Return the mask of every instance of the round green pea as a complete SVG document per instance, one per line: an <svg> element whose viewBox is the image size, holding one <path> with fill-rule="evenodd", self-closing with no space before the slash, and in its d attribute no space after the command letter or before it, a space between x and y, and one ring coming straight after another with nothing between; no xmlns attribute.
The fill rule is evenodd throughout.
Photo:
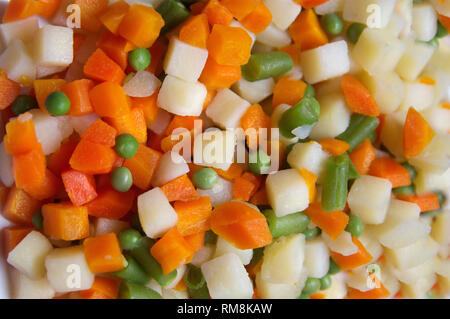
<svg viewBox="0 0 450 319"><path fill-rule="evenodd" d="M340 267L335 263L333 259L330 258L330 263L328 273L329 275L333 275L339 273L340 271Z"/></svg>
<svg viewBox="0 0 450 319"><path fill-rule="evenodd" d="M46 98L45 102L45 106L48 112L52 115L57 116L61 116L66 114L69 112L71 104L69 99L65 93L58 91L52 93Z"/></svg>
<svg viewBox="0 0 450 319"><path fill-rule="evenodd" d="M266 154L263 150L259 150L254 152L249 155L249 168L251 172L258 175L262 175L267 173L269 169L271 164L271 160L270 156Z"/></svg>
<svg viewBox="0 0 450 319"><path fill-rule="evenodd" d="M19 95L14 101L11 107L13 113L17 116L30 110L38 107L38 102L37 104L36 98L30 95Z"/></svg>
<svg viewBox="0 0 450 319"><path fill-rule="evenodd" d="M39 210L35 212L35 213L32 217L32 223L34 227L40 230L44 229L43 228L43 218L41 210L39 208Z"/></svg>
<svg viewBox="0 0 450 319"><path fill-rule="evenodd" d="M121 248L125 250L131 250L138 247L140 244L141 238L141 234L137 230L129 228L130 229L125 229L120 232L118 236L119 243Z"/></svg>
<svg viewBox="0 0 450 319"><path fill-rule="evenodd" d="M320 279L320 290L324 290L329 288L330 287L332 283L332 279L330 275L326 275Z"/></svg>
<svg viewBox="0 0 450 319"><path fill-rule="evenodd" d="M343 22L342 20L337 14L333 13L329 13L324 15L321 17L321 24L324 30L327 34L333 35L337 35L341 33L343 29Z"/></svg>
<svg viewBox="0 0 450 319"><path fill-rule="evenodd" d="M317 227L313 227L315 228L308 228L302 232L304 233L306 241L307 240L310 240L316 238L319 234L320 236L321 230Z"/></svg>
<svg viewBox="0 0 450 319"><path fill-rule="evenodd" d="M112 171L111 178L111 184L116 191L121 192L127 192L131 187L133 183L132 175L129 169L125 167L117 167Z"/></svg>
<svg viewBox="0 0 450 319"><path fill-rule="evenodd" d="M150 64L151 62L151 55L149 51L145 48L142 48L138 47L130 52L128 56L128 60L132 68L137 71L145 70Z"/></svg>
<svg viewBox="0 0 450 319"><path fill-rule="evenodd" d="M444 26L438 21L438 26L437 31L435 37L440 38L442 38L446 36L447 34L448 36L448 32Z"/></svg>
<svg viewBox="0 0 450 319"><path fill-rule="evenodd" d="M358 216L352 215L351 217L350 215L349 221L345 229L348 232L354 237L359 237L362 233L364 229L364 225L361 220Z"/></svg>
<svg viewBox="0 0 450 319"><path fill-rule="evenodd" d="M125 133L118 136L116 138L114 149L118 155L124 158L128 159L134 157L138 150L139 144L136 139L135 137L130 134Z"/></svg>
<svg viewBox="0 0 450 319"><path fill-rule="evenodd" d="M216 171L214 169L210 168L202 168L195 172L192 176L192 181L195 186L201 189L210 189L214 187L217 183L218 181L218 175Z"/></svg>
<svg viewBox="0 0 450 319"><path fill-rule="evenodd" d="M320 279L311 277L307 278L305 285L302 291L302 294L306 294L310 295L313 294L319 290L321 285Z"/></svg>
<svg viewBox="0 0 450 319"><path fill-rule="evenodd" d="M359 23L352 23L348 28L346 34L349 41L354 44L357 42L361 34L366 27L366 25Z"/></svg>

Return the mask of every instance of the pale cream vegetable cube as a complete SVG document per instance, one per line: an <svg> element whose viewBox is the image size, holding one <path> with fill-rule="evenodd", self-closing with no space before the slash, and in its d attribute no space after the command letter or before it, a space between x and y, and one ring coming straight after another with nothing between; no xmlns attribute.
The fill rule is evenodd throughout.
<svg viewBox="0 0 450 319"><path fill-rule="evenodd" d="M391 269L392 273L397 277L399 281L405 284L412 285L416 282L418 278L426 277L434 273L437 269L437 258L431 258L423 263L414 267L399 270L392 266Z"/></svg>
<svg viewBox="0 0 450 319"><path fill-rule="evenodd" d="M403 54L395 69L395 70L404 80L414 81L419 75L423 70L427 64L430 60L436 50L434 46L424 43L418 42L411 38L405 40L406 45L406 49Z"/></svg>
<svg viewBox="0 0 450 319"><path fill-rule="evenodd" d="M209 196L213 207L225 202L232 200L233 194L233 183L220 177L219 176L219 180L213 188L208 190L196 189L200 196Z"/></svg>
<svg viewBox="0 0 450 319"><path fill-rule="evenodd" d="M332 276L332 281L331 286L327 289L321 291L325 296L326 299L343 299L347 294L347 287L345 283L344 278L341 273L336 275Z"/></svg>
<svg viewBox="0 0 450 319"><path fill-rule="evenodd" d="M407 113L403 111L391 113L385 116L384 123L381 133L381 142L399 161L403 161L405 158L403 154L403 128Z"/></svg>
<svg viewBox="0 0 450 319"><path fill-rule="evenodd" d="M300 58L300 62L306 82L310 84L314 84L336 77L343 75L349 72L350 68L350 61L347 42L344 40L333 42L307 51L303 51Z"/></svg>
<svg viewBox="0 0 450 319"><path fill-rule="evenodd" d="M139 220L146 235L151 238L156 238L160 237L170 229L176 225L178 217L176 212L170 204L162 190L158 186L138 196L137 201Z"/></svg>
<svg viewBox="0 0 450 319"><path fill-rule="evenodd" d="M329 94L337 94L342 92L341 85L342 78L341 77L337 77L320 83L314 86L314 87L316 91L316 95L318 98L323 97L324 97Z"/></svg>
<svg viewBox="0 0 450 319"><path fill-rule="evenodd" d="M172 76L174 76L186 81L195 83L199 78L206 63L208 55L208 50L190 45L172 36L165 57L163 66L166 73Z"/></svg>
<svg viewBox="0 0 450 319"><path fill-rule="evenodd" d="M435 36L437 29L437 14L435 10L432 5L428 3L422 2L423 3L418 3L413 6L412 15L412 29L415 33L417 40L424 41L426 42L432 40Z"/></svg>
<svg viewBox="0 0 450 319"><path fill-rule="evenodd" d="M354 254L358 252L358 247L353 243L351 234L344 230L337 238L333 240L326 232L322 232L321 236L324 242L328 247L332 251L340 254L344 256L349 256Z"/></svg>
<svg viewBox="0 0 450 319"><path fill-rule="evenodd" d="M45 275L45 269L44 262L47 255L53 248L51 244L47 238L39 232L35 231L32 231L20 241L17 245L8 255L7 262L19 271L33 280L42 279Z"/></svg>
<svg viewBox="0 0 450 319"><path fill-rule="evenodd" d="M238 95L229 89L221 89L217 94L213 100L209 105L206 110L206 115L216 124L221 128L225 129L230 128L235 128L240 127L240 120L250 106L249 102L243 99Z"/></svg>
<svg viewBox="0 0 450 319"><path fill-rule="evenodd" d="M67 67L65 66L43 66L37 65L36 72L36 78L40 79L54 74L59 73L67 69Z"/></svg>
<svg viewBox="0 0 450 319"><path fill-rule="evenodd" d="M307 271L302 271L299 279L295 283L287 284L278 284L269 282L263 279L260 271L256 275L255 282L258 292L258 296L265 299L295 299L299 297L303 289L307 279L308 275Z"/></svg>
<svg viewBox="0 0 450 319"><path fill-rule="evenodd" d="M191 264L197 267L199 267L204 263L210 260L212 257L214 253L214 245L210 244L205 244L202 248L195 253L193 258L190 263Z"/></svg>
<svg viewBox="0 0 450 319"><path fill-rule="evenodd" d="M388 24L392 14L393 14L395 5L395 1L389 0L346 0L344 5L343 12L343 19L347 21L360 23L365 24L372 28L383 28Z"/></svg>
<svg viewBox="0 0 450 319"><path fill-rule="evenodd" d="M448 258L449 254L450 236L450 211L446 211L442 212L436 216L432 224L431 237L440 245L439 250L439 254L443 259Z"/></svg>
<svg viewBox="0 0 450 319"><path fill-rule="evenodd" d="M433 129L435 131L441 134L446 134L450 129L450 109L446 109L440 106L442 105L438 105L426 109L422 114L425 119L428 123ZM441 98L438 98L435 94L435 100L441 100Z"/></svg>
<svg viewBox="0 0 450 319"><path fill-rule="evenodd" d="M329 269L329 264L330 254L327 246L321 238L317 238L315 239L306 241L305 250L305 255L304 266L307 270L310 277L321 278L327 274Z"/></svg>
<svg viewBox="0 0 450 319"><path fill-rule="evenodd" d="M353 269L351 273L349 275L346 280L347 286L358 290L364 292L368 291L374 288L373 285L377 284L375 283L374 283L369 275L369 268L368 268L370 265L366 266L364 266ZM376 269L377 266L374 266L374 269Z"/></svg>
<svg viewBox="0 0 450 319"><path fill-rule="evenodd" d="M420 169L423 169L435 171L437 173L443 174L447 171L450 166L450 134L436 134L429 144L424 148L420 154L414 157L409 158L410 164Z"/></svg>
<svg viewBox="0 0 450 319"><path fill-rule="evenodd" d="M73 62L73 29L66 27L47 25L39 29L35 37L33 51L37 64L44 66L67 66Z"/></svg>
<svg viewBox="0 0 450 319"><path fill-rule="evenodd" d="M313 173L317 176L321 176L323 173L325 168L325 164L327 160L330 156L330 154L322 150L322 146L318 143L314 141L310 142L302 143L295 144L292 149L287 158L287 161L291 167L295 168L299 170L303 168Z"/></svg>
<svg viewBox="0 0 450 319"><path fill-rule="evenodd" d="M99 119L98 115L96 113L92 113L90 114L79 116L71 116L70 118L70 122L74 130L80 135L82 135L89 127L91 125L97 120Z"/></svg>
<svg viewBox="0 0 450 319"><path fill-rule="evenodd" d="M149 97L161 86L161 82L156 76L149 72L144 70L141 70L136 73L123 87L125 94L131 97Z"/></svg>
<svg viewBox="0 0 450 319"><path fill-rule="evenodd" d="M3 140L0 144L0 181L7 187L11 187L14 183L14 179L12 165L12 155L7 153L6 152L4 146L4 142Z"/></svg>
<svg viewBox="0 0 450 319"><path fill-rule="evenodd" d="M319 5L313 8L317 15L324 15L330 13L342 12L344 6L345 0L329 0Z"/></svg>
<svg viewBox="0 0 450 319"><path fill-rule="evenodd" d="M398 37L406 25L406 21L404 20L402 16L395 12L394 12L391 17L390 21L384 29L386 31L395 37Z"/></svg>
<svg viewBox="0 0 450 319"><path fill-rule="evenodd" d="M443 295L447 295L450 291L450 260L446 259L448 260L440 260L437 266L437 268L436 272L438 276L439 283L441 291L442 294L443 292Z"/></svg>
<svg viewBox="0 0 450 319"><path fill-rule="evenodd" d="M35 109L30 111L33 117L32 119L34 124L36 136L43 149L44 155L48 155L53 153L58 150L60 146L63 139L60 129L58 118L44 113L39 109Z"/></svg>
<svg viewBox="0 0 450 319"><path fill-rule="evenodd" d="M52 299L55 295L55 291L50 285L46 277L40 278L42 279L33 280L28 277L20 272L14 269L12 269L10 273L11 291L11 299Z"/></svg>
<svg viewBox="0 0 450 319"><path fill-rule="evenodd" d="M302 211L308 207L309 203L309 193L308 188L304 179L296 169L285 169L287 170L282 170L269 175L266 180L266 189L269 202L277 217L281 217L290 214Z"/></svg>
<svg viewBox="0 0 450 319"><path fill-rule="evenodd" d="M7 47L10 42L15 39L19 39L26 43L32 39L39 28L38 16L32 16L27 18L11 22L0 24L0 38L4 46Z"/></svg>
<svg viewBox="0 0 450 319"><path fill-rule="evenodd" d="M398 0L396 3L395 8L395 12L400 15L400 16L404 22L404 26L400 34L400 37L403 38L409 35L411 31L412 19L413 0Z"/></svg>
<svg viewBox="0 0 450 319"><path fill-rule="evenodd" d="M94 222L94 227L95 231L92 233L95 233L95 236L98 236L106 234L113 233L119 234L121 230L128 228L130 226L128 222L117 220L110 219L106 218L96 218Z"/></svg>
<svg viewBox="0 0 450 319"><path fill-rule="evenodd" d="M439 244L435 242L432 238L428 236L417 241L413 244L408 246L397 249L393 249L385 248L385 254L387 261L391 263L396 267L400 269L404 269L414 267L419 265L430 259L434 258L438 254Z"/></svg>
<svg viewBox="0 0 450 319"><path fill-rule="evenodd" d="M265 30L260 33L256 35L256 41L266 45L270 47L279 48L286 46L290 44L292 40L288 32L278 29L274 24L270 24Z"/></svg>
<svg viewBox="0 0 450 319"><path fill-rule="evenodd" d="M350 123L351 112L346 103L344 96L340 93L331 94L322 96L317 98L320 104L320 112L319 119L316 125L312 128L310 137L315 140L320 140L326 138L333 138L344 132Z"/></svg>
<svg viewBox="0 0 450 319"><path fill-rule="evenodd" d="M436 172L432 170L422 169L417 169L417 176L414 180L414 184L416 189L416 194L423 194L428 193L430 189L443 191L450 188L450 167L444 173Z"/></svg>
<svg viewBox="0 0 450 319"><path fill-rule="evenodd" d="M305 236L302 234L291 234L293 235L279 237L270 245L265 247L261 268L261 278L265 281L277 284L293 284L299 280L303 267L305 256Z"/></svg>
<svg viewBox="0 0 450 319"><path fill-rule="evenodd" d="M242 78L232 86L233 91L240 95L244 99L251 103L251 104L255 104L260 102L271 95L272 95L275 84L274 78L265 79L253 82L248 81Z"/></svg>
<svg viewBox="0 0 450 319"><path fill-rule="evenodd" d="M0 69L3 69L11 80L19 82L21 77L25 76L32 80L34 80L36 76L36 65L29 53L23 42L19 39L14 39L16 40L11 41L9 45L6 49L0 56Z"/></svg>
<svg viewBox="0 0 450 319"><path fill-rule="evenodd" d="M189 167L187 164L185 159L179 154L172 151L169 151L162 156L159 162L158 167L152 179L152 184L155 188L163 185L174 179L175 179L189 172Z"/></svg>
<svg viewBox="0 0 450 319"><path fill-rule="evenodd" d="M379 264L380 268L381 277L381 281L385 288L390 292L390 296L387 298L393 298L398 292L401 288L401 285L397 278L393 275L391 269L390 271L390 267L387 267L386 264Z"/></svg>
<svg viewBox="0 0 450 319"><path fill-rule="evenodd" d="M408 299L425 299L428 291L433 287L437 280L436 276L434 273L428 276L417 278L417 280L411 285L402 284L401 288L402 296Z"/></svg>
<svg viewBox="0 0 450 319"><path fill-rule="evenodd" d="M210 130L197 135L194 140L193 155L194 163L203 166L212 167L224 170L228 169L233 161L235 151L236 137L234 132L230 130L225 131L219 130Z"/></svg>
<svg viewBox="0 0 450 319"><path fill-rule="evenodd" d="M412 106L418 111L422 111L428 108L432 105L434 98L435 89L433 85L429 85L418 82L405 82L404 86L405 88L405 95L403 100L399 108L400 111L406 111Z"/></svg>
<svg viewBox="0 0 450 319"><path fill-rule="evenodd" d="M83 246L73 246L66 248L57 248L52 250L45 259L45 267L47 271L47 279L54 290L61 293L75 291L85 290L91 288L95 277L90 270L87 264Z"/></svg>
<svg viewBox="0 0 450 319"><path fill-rule="evenodd" d="M438 0L430 0L430 1L437 12L442 15L449 16L450 16L450 3L446 1Z"/></svg>
<svg viewBox="0 0 450 319"><path fill-rule="evenodd" d="M213 259L214 258L219 257L226 254L231 253L232 253L238 256L243 264L244 265L248 265L250 262L253 256L253 250L251 249L242 250L237 248L223 238L219 236L217 239L216 248Z"/></svg>
<svg viewBox="0 0 450 319"><path fill-rule="evenodd" d="M391 194L392 186L391 182L389 180L372 176L363 175L353 183L348 196L348 204L352 213L360 218L365 224L382 224L386 216Z"/></svg>
<svg viewBox="0 0 450 319"><path fill-rule="evenodd" d="M244 266L239 258L236 254L230 253L213 259L205 263L201 267L201 269L207 284L212 299L248 299L252 298L253 292L253 285Z"/></svg>
<svg viewBox="0 0 450 319"><path fill-rule="evenodd" d="M266 6L270 11L272 15L272 21L278 28L282 30L286 30L294 21L300 13L302 9L300 5L293 0L262 0Z"/></svg>

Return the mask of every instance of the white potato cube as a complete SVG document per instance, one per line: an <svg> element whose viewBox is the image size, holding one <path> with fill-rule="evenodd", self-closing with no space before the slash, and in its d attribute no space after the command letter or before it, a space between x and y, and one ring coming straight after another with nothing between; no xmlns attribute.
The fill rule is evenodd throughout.
<svg viewBox="0 0 450 319"><path fill-rule="evenodd" d="M318 143L314 141L310 142L304 143L298 143L294 145L292 149L287 158L287 161L291 167L295 168L299 170L303 168L313 173L317 176L322 175L324 171L326 162L330 155L326 152L322 150L322 146Z"/></svg>
<svg viewBox="0 0 450 319"><path fill-rule="evenodd" d="M414 184L416 188L416 194L423 194L427 193L431 190L429 189L438 190L444 191L450 188L450 168L443 173L425 169L418 169L417 177L414 180Z"/></svg>
<svg viewBox="0 0 450 319"><path fill-rule="evenodd" d="M417 241L411 245L397 249L392 249L386 248L385 253L386 258L388 262L392 263L396 268L402 269L411 268L419 265L436 256L439 248L439 244L435 242L432 238L428 236Z"/></svg>
<svg viewBox="0 0 450 319"><path fill-rule="evenodd" d="M290 214L302 211L308 207L309 203L309 192L305 181L299 172L295 169L285 169L287 170L282 170L269 175L266 180L266 189L269 202L277 217L281 217Z"/></svg>
<svg viewBox="0 0 450 319"><path fill-rule="evenodd" d="M383 252L383 248L369 227L366 226L363 232L358 239L359 239L362 244L372 257L371 263L376 261L382 256Z"/></svg>
<svg viewBox="0 0 450 319"><path fill-rule="evenodd" d="M110 219L106 218L96 218L95 222L94 223L94 228L96 230L92 233L95 233L95 236L98 236L106 234L113 233L119 234L121 230L128 228L130 226L128 222L117 220Z"/></svg>
<svg viewBox="0 0 450 319"><path fill-rule="evenodd" d="M422 114L430 126L437 132L441 134L446 134L450 129L450 109L446 109L438 105L438 106L427 108ZM435 97L435 101L442 99Z"/></svg>
<svg viewBox="0 0 450 319"><path fill-rule="evenodd" d="M36 136L38 141L41 145L45 156L53 153L58 150L60 146L63 139L60 129L58 118L44 113L39 109L29 111L33 116L33 122L35 129Z"/></svg>
<svg viewBox="0 0 450 319"><path fill-rule="evenodd" d="M266 281L277 284L291 284L295 283L299 280L303 267L305 256L305 236L302 234L291 234L293 235L279 237L270 245L265 247L261 268L261 278Z"/></svg>
<svg viewBox="0 0 450 319"><path fill-rule="evenodd" d="M327 274L329 269L329 264L330 254L327 246L322 239L319 238L315 239L306 241L305 250L305 258L304 265L308 272L308 276L316 278L321 278Z"/></svg>
<svg viewBox="0 0 450 319"><path fill-rule="evenodd" d="M353 270L352 271L349 275L346 281L347 285L352 288L356 289L360 291L365 292L370 290L373 289L373 284L372 280L369 276L368 266L363 266Z"/></svg>
<svg viewBox="0 0 450 319"><path fill-rule="evenodd" d="M4 142L3 140L0 144L0 180L4 186L9 187L11 187L14 183L15 182L13 174L12 163L12 155L5 152Z"/></svg>
<svg viewBox="0 0 450 319"><path fill-rule="evenodd" d="M436 276L434 273L428 276L419 278L411 285L403 284L401 290L403 297L409 299L425 299L428 291L433 287L437 280Z"/></svg>
<svg viewBox="0 0 450 319"><path fill-rule="evenodd" d="M65 248L57 248L52 250L47 256L45 260L45 265L47 272L47 279L54 290L61 293L75 291L85 290L91 288L95 276L91 272L86 261L83 246L72 246Z"/></svg>
<svg viewBox="0 0 450 319"><path fill-rule="evenodd" d="M279 48L286 46L290 44L292 40L288 32L278 29L274 24L270 24L265 30L256 35L256 41L266 45L270 47Z"/></svg>
<svg viewBox="0 0 450 319"><path fill-rule="evenodd" d="M420 154L416 156L409 159L410 164L420 169L432 170L438 173L444 174L450 166L450 134L436 134L429 144L424 148Z"/></svg>
<svg viewBox="0 0 450 319"><path fill-rule="evenodd" d="M386 266L386 264L382 264L378 264L380 267L381 281L384 287L390 292L390 296L387 298L393 298L398 292L401 288L401 284L391 271L390 267Z"/></svg>
<svg viewBox="0 0 450 319"><path fill-rule="evenodd" d="M170 75L174 76L186 81L195 83L199 78L206 63L208 55L208 50L193 46L181 41L175 37L172 37L170 41L163 65L165 72Z"/></svg>
<svg viewBox="0 0 450 319"><path fill-rule="evenodd" d="M194 140L194 163L203 166L212 167L224 170L228 169L233 161L234 157L235 147L236 142L235 141L236 137L234 132L230 130L225 131L219 130L211 130L197 135Z"/></svg>
<svg viewBox="0 0 450 319"><path fill-rule="evenodd" d="M79 116L71 116L70 119L71 124L74 130L81 136L89 127L91 125L100 118L98 116L95 112L90 114Z"/></svg>
<svg viewBox="0 0 450 319"><path fill-rule="evenodd" d="M435 51L435 47L426 43L418 42L410 38L405 41L406 43L406 49L403 54L396 67L395 70L403 79L411 81L415 80L423 70L432 57Z"/></svg>
<svg viewBox="0 0 450 319"><path fill-rule="evenodd" d="M147 236L151 238L156 238L160 237L170 229L176 225L178 216L174 209L170 204L162 190L158 186L138 196L137 202L138 208L139 219L143 229Z"/></svg>
<svg viewBox="0 0 450 319"><path fill-rule="evenodd" d="M423 41L427 42L433 39L436 33L437 29L437 14L435 10L431 4L427 3L418 3L413 6L412 15L412 29L415 33L417 40Z"/></svg>
<svg viewBox="0 0 450 319"><path fill-rule="evenodd" d="M189 172L189 167L186 162L186 161L182 156L175 152L169 151L162 156L159 162L158 167L152 179L152 184L155 188L163 185Z"/></svg>
<svg viewBox="0 0 450 319"><path fill-rule="evenodd" d="M434 220L432 224L432 228L431 235L434 240L440 245L439 251L439 255L443 258L448 258L449 254L450 234L450 211L444 211L437 215Z"/></svg>
<svg viewBox="0 0 450 319"><path fill-rule="evenodd" d="M334 42L309 50L302 52L300 59L300 64L302 68L305 79L309 84L314 84L336 77L343 75L349 72L350 68L350 61L347 42L344 40Z"/></svg>
<svg viewBox="0 0 450 319"><path fill-rule="evenodd" d="M403 154L403 128L407 113L403 111L399 112L394 112L385 116L384 124L381 133L381 141L384 146L400 161L404 160L405 158Z"/></svg>
<svg viewBox="0 0 450 319"><path fill-rule="evenodd" d="M125 94L132 97L149 97L161 86L161 82L156 76L149 72L144 70L141 70L136 73L123 87Z"/></svg>
<svg viewBox="0 0 450 319"><path fill-rule="evenodd" d="M2 42L5 47L14 39L19 39L26 43L32 39L39 28L38 16L32 16L27 18L11 22L0 24L0 38Z"/></svg>
<svg viewBox="0 0 450 319"><path fill-rule="evenodd" d="M322 4L315 7L314 6L314 11L319 15L324 15L330 13L342 12L342 11L344 7L345 0L328 0Z"/></svg>
<svg viewBox="0 0 450 319"><path fill-rule="evenodd" d="M315 140L319 140L327 138L333 138L344 132L350 123L351 112L346 103L344 96L340 92L318 97L317 98L320 105L320 112L319 119L316 125L312 128L310 137Z"/></svg>
<svg viewBox="0 0 450 319"><path fill-rule="evenodd" d="M429 85L416 82L405 82L405 95L403 100L398 110L407 111L412 105L417 111L421 111L430 107L433 102L435 89L433 85Z"/></svg>
<svg viewBox="0 0 450 319"><path fill-rule="evenodd" d="M394 12L391 17L390 21L384 29L386 32L390 33L393 37L398 37L402 31L403 31L406 25L406 21L398 13Z"/></svg>
<svg viewBox="0 0 450 319"><path fill-rule="evenodd" d="M10 79L14 81L19 82L21 77L25 76L32 80L34 80L36 76L36 67L35 63L32 58L29 54L23 42L19 39L14 39L16 40L11 41L9 45L5 51L0 55L0 69L3 69L7 74Z"/></svg>
<svg viewBox="0 0 450 319"><path fill-rule="evenodd" d="M196 189L200 196L209 196L213 207L225 202L232 200L233 194L233 183L220 177L219 176L219 180L213 188L208 190Z"/></svg>
<svg viewBox="0 0 450 319"><path fill-rule="evenodd" d="M44 264L46 256L53 248L51 244L47 238L39 232L35 231L32 231L20 241L18 245L8 254L7 262L21 272L33 280L39 279L45 277L45 268Z"/></svg>
<svg viewBox="0 0 450 319"><path fill-rule="evenodd" d="M194 83L188 82L169 75L167 75L164 80L158 95L157 103L159 107L171 113L183 116L199 116L202 112L203 106L207 93L206 87L202 84L198 82Z"/></svg>
<svg viewBox="0 0 450 319"><path fill-rule="evenodd" d="M262 278L261 272L257 272L255 280L256 287L258 291L258 296L264 299L297 299L300 295L305 285L308 275L307 271L302 271L299 278L296 282L288 284L280 284L272 283L267 281Z"/></svg>
<svg viewBox="0 0 450 319"><path fill-rule="evenodd" d="M217 94L206 110L206 115L216 124L223 129L240 127L240 120L250 106L249 102L243 99L238 95L229 89L221 89Z"/></svg>
<svg viewBox="0 0 450 319"><path fill-rule="evenodd" d="M302 8L300 5L293 0L262 0L266 6L270 11L272 15L272 21L278 28L282 30L286 30L294 21L300 13Z"/></svg>
<svg viewBox="0 0 450 319"><path fill-rule="evenodd" d="M251 104L255 104L260 102L271 95L275 86L275 82L273 78L265 79L253 82L248 81L243 78L242 77L239 81L232 85L232 89L244 99L251 103Z"/></svg>
<svg viewBox="0 0 450 319"><path fill-rule="evenodd" d="M391 268L392 273L397 277L399 281L406 284L411 285L419 278L426 277L433 274L436 270L437 266L436 258L431 258L423 263L414 267L399 270L394 267Z"/></svg>
<svg viewBox="0 0 450 319"><path fill-rule="evenodd" d="M240 259L236 254L230 253L213 259L205 263L201 267L201 269L207 284L208 289L212 298L215 299L248 299L252 298L253 292L253 286L246 270Z"/></svg>
<svg viewBox="0 0 450 319"><path fill-rule="evenodd" d="M345 283L344 278L341 274L337 274L337 275L332 276L332 281L331 285L328 289L321 291L325 296L326 299L343 299L347 294L347 287Z"/></svg>
<svg viewBox="0 0 450 319"><path fill-rule="evenodd" d="M226 240L219 236L217 239L216 248L213 259L214 258L219 257L226 254L232 253L238 256L243 264L244 265L248 265L250 262L253 256L253 250L251 249L242 250L237 248L230 243L226 241Z"/></svg>
<svg viewBox="0 0 450 319"><path fill-rule="evenodd" d="M214 251L214 245L210 244L205 244L202 248L195 253L193 258L190 263L191 264L197 267L199 267L203 264L208 261L213 257Z"/></svg>
<svg viewBox="0 0 450 319"><path fill-rule="evenodd" d="M34 40L34 47L33 51L37 64L44 66L67 66L73 62L73 29L66 27L47 25L39 29Z"/></svg>
<svg viewBox="0 0 450 319"><path fill-rule="evenodd" d="M343 12L343 19L347 21L353 22L357 22L368 25L372 28L384 28L388 24L395 7L395 1L389 0L346 0L344 5Z"/></svg>
<svg viewBox="0 0 450 319"><path fill-rule="evenodd" d="M348 204L352 213L360 218L365 224L381 224L385 219L390 200L392 185L389 180L372 176L363 175L353 183L348 196Z"/></svg>
<svg viewBox="0 0 450 319"><path fill-rule="evenodd" d="M347 231L343 231L337 238L333 240L329 235L324 232L322 232L321 236L323 240L330 250L334 252L338 253L344 256L349 256L354 254L358 252L358 247L353 243L351 234Z"/></svg>
<svg viewBox="0 0 450 319"><path fill-rule="evenodd" d="M11 299L52 299L55 295L55 291L50 285L46 277L40 278L42 279L33 280L28 277L20 272L14 269L12 269L10 277L11 281Z"/></svg>
<svg viewBox="0 0 450 319"><path fill-rule="evenodd" d="M401 17L404 22L404 26L400 34L400 37L403 38L407 36L411 33L412 18L413 0L398 0L396 3L395 8L395 12Z"/></svg>
<svg viewBox="0 0 450 319"><path fill-rule="evenodd" d="M36 78L38 79L47 77L47 76L62 72L63 71L68 67L64 66L43 66L37 65L36 74Z"/></svg>

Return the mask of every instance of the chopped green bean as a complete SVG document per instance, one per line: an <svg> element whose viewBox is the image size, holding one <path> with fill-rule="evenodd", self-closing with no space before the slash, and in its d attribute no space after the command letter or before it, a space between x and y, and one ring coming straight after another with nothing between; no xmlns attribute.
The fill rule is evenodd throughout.
<svg viewBox="0 0 450 319"><path fill-rule="evenodd" d="M394 194L398 196L413 195L415 192L415 188L413 184L406 186L397 187L392 190Z"/></svg>
<svg viewBox="0 0 450 319"><path fill-rule="evenodd" d="M321 232L320 228L316 227L312 228L307 228L302 232L305 236L306 241L307 240L310 240L315 238L321 234Z"/></svg>
<svg viewBox="0 0 450 319"><path fill-rule="evenodd" d="M347 37L347 38L351 43L356 44L361 34L364 30L366 27L366 25L359 23L352 23L348 28L346 33Z"/></svg>
<svg viewBox="0 0 450 319"><path fill-rule="evenodd" d="M310 221L309 217L302 213L301 212L287 215L282 217L277 217L273 210L267 210L263 212L266 217L269 227L271 233L273 238L290 235L290 234L299 233L303 232L307 227Z"/></svg>
<svg viewBox="0 0 450 319"><path fill-rule="evenodd" d="M165 0L155 9L162 17L165 23L164 27L162 28L161 33L162 34L168 31L181 23L189 17L190 13L183 3L175 0Z"/></svg>
<svg viewBox="0 0 450 319"><path fill-rule="evenodd" d="M327 275L321 278L320 281L320 290L324 290L329 288L330 287L332 283L332 279L330 275L327 274Z"/></svg>
<svg viewBox="0 0 450 319"><path fill-rule="evenodd" d="M121 248L125 250L131 250L135 248L139 247L142 237L140 233L135 229L128 228L128 229L121 230L118 236L119 243Z"/></svg>
<svg viewBox="0 0 450 319"><path fill-rule="evenodd" d="M150 280L150 278L148 275L133 257L125 253L125 257L128 263L127 267L126 268L119 271L113 272L112 275L116 276L123 279L140 284L146 285Z"/></svg>
<svg viewBox="0 0 450 319"><path fill-rule="evenodd" d="M283 52L276 51L267 52L259 53L252 54L247 64L242 67L242 74L245 79L252 82L268 78L279 76L291 70L293 66L293 62L291 57L287 54Z"/></svg>
<svg viewBox="0 0 450 319"><path fill-rule="evenodd" d="M315 98L309 98L305 97L298 103L292 107L286 110L281 117L279 124L280 133L284 136L288 138L293 138L296 136L291 132L297 128L306 125L312 125L318 122L320 111L320 106L318 102Z"/></svg>
<svg viewBox="0 0 450 319"><path fill-rule="evenodd" d="M416 169L412 165L407 162L405 162L401 164L405 169L407 169L410 175L411 180L414 180L416 178L417 174L417 173Z"/></svg>
<svg viewBox="0 0 450 319"><path fill-rule="evenodd" d="M205 283L205 279L200 268L196 267L192 265L188 265L187 269L184 275L184 281L186 285L188 288L196 290L201 288Z"/></svg>
<svg viewBox="0 0 450 319"><path fill-rule="evenodd" d="M253 256L250 262L250 264L254 266L262 259L264 250L264 247L260 247L253 250Z"/></svg>
<svg viewBox="0 0 450 319"><path fill-rule="evenodd" d="M119 299L162 299L161 295L155 291L143 285L124 280L121 283L119 289Z"/></svg>
<svg viewBox="0 0 450 319"><path fill-rule="evenodd" d="M343 210L347 201L349 168L349 157L345 155L331 157L327 160L326 164L324 181L322 191L322 209L327 212L330 212L338 210Z"/></svg>
<svg viewBox="0 0 450 319"><path fill-rule="evenodd" d="M440 22L441 21L436 22L438 23L437 31L435 37L440 38L442 38L448 35L448 31L446 29Z"/></svg>
<svg viewBox="0 0 450 319"><path fill-rule="evenodd" d="M359 114L353 114L349 125L345 131L336 138L347 142L350 146L350 151L351 151L360 144L375 131L379 124L379 119L376 117L371 117Z"/></svg>

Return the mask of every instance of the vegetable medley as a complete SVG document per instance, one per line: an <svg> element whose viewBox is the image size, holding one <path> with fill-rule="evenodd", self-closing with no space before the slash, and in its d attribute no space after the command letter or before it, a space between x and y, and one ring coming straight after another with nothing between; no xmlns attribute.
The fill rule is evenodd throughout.
<svg viewBox="0 0 450 319"><path fill-rule="evenodd" d="M450 292L450 208L446 200L450 191L450 0L96 0L10 0L0 25L0 111L2 127L0 150L0 201L3 216L12 224L1 230L3 255L9 266L11 298L151 299L166 298L283 298L314 299L337 298L446 298Z"/></svg>

